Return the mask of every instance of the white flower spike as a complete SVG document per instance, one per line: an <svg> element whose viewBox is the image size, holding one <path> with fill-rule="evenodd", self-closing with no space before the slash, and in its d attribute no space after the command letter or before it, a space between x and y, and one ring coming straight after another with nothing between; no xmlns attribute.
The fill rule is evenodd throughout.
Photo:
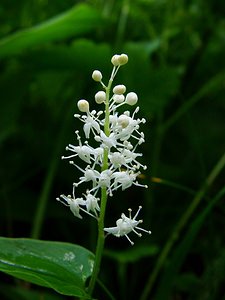
<svg viewBox="0 0 225 300"><path fill-rule="evenodd" d="M142 234L137 232L135 229L151 234L151 231L148 231L142 228L138 227L139 224L143 222L143 220L139 220L137 221L136 219L142 207L140 205L139 208L137 212L133 218L131 216L132 209L128 209L129 213L129 217L128 217L123 213L121 214L121 218L116 221L116 225L118 226L114 227L104 228L105 231L109 234L111 234L117 237L125 236L131 244L132 245L135 243L129 239L128 234L132 231L141 238Z"/></svg>
<svg viewBox="0 0 225 300"><path fill-rule="evenodd" d="M77 130L75 131L76 137L75 144L69 144L65 149L71 153L67 156L62 156L62 159L68 159L70 165L74 166L81 173L78 182L73 183L73 192L72 196L61 195L57 200L68 206L74 215L78 218L82 219L81 213L85 213L93 217L98 220L102 217L101 211L102 203L104 197L100 198L104 192L106 198L112 197L114 192L121 189L122 191L134 185L140 187L146 188L147 186L137 181L142 169L148 168L138 160L142 158L142 152L135 150L145 141L144 134L140 129L141 125L146 122L144 118L140 119L136 117L140 107L132 108L138 101L137 93L131 92L126 92L127 88L124 84L113 85L113 81L119 69L128 62L128 57L125 53L120 55L116 54L111 59L113 66L108 85L105 85L102 81L102 73L98 70L94 70L92 74L93 80L100 83L103 90L98 90L94 97L95 102L101 105L102 111L91 110L89 101L82 99L78 101L77 106L80 112L73 116L83 123L83 134ZM141 208L141 205L132 219L130 208L128 217L123 213L117 221L115 227L104 228L104 231L117 237L125 236L133 246L128 234L133 231L140 237L142 235L135 230L140 230L150 234L151 232L137 226L143 221L136 219ZM86 192L82 193L82 197L75 198L75 187L83 185L83 183L86 187ZM78 164L75 159L82 160L82 165ZM121 111L122 107L126 107L126 110Z"/></svg>

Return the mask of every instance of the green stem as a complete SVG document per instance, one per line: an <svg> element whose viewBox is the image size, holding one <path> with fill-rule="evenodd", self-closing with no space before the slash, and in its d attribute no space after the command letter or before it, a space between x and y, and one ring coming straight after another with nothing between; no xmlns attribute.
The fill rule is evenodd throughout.
<svg viewBox="0 0 225 300"><path fill-rule="evenodd" d="M58 165L58 161L56 158L58 155L58 151L56 151L57 154L53 155L52 161L45 179L43 188L41 194L38 204L38 205L34 219L31 235L31 238L35 239L39 239L44 220L47 204L52 186L55 174L56 169Z"/></svg>
<svg viewBox="0 0 225 300"><path fill-rule="evenodd" d="M52 153L51 157L52 157L49 168L44 181L43 187L41 191L40 197L38 201L37 208L35 212L35 214L33 222L30 236L34 239L38 239L40 237L44 222L46 210L48 203L49 196L52 188L57 167L58 167L59 161L58 156L59 158L62 147L61 141L63 141L63 136L64 136L67 129L68 123L69 118L70 120L70 113L71 109L68 109L68 112L66 116L65 115L65 120L64 124L61 128L57 139L59 141L58 142ZM59 107L59 112L61 112L64 108L65 107Z"/></svg>
<svg viewBox="0 0 225 300"><path fill-rule="evenodd" d="M195 195L196 193L196 191L188 187L172 181L161 178L155 177L151 177L151 182L158 184L159 184L175 188L186 192L192 195Z"/></svg>
<svg viewBox="0 0 225 300"><path fill-rule="evenodd" d="M95 286L98 276L100 268L103 253L105 237L104 230L104 224L105 214L107 203L107 188L102 186L101 191L101 198L100 215L98 221L98 236L96 249L94 266L93 270L92 275L88 289L88 294L91 296L94 290ZM109 81L108 85L106 88L106 94L105 113L105 117L104 132L108 137L110 133L109 122L109 114L110 116L109 107L110 91L113 79L111 78ZM103 158L102 171L107 170L108 168L108 149L106 148L104 149Z"/></svg>
<svg viewBox="0 0 225 300"><path fill-rule="evenodd" d="M104 233L104 223L105 213L107 201L107 192L105 186L101 191L101 201L100 216L98 222L98 236L97 245L96 249L94 266L92 275L88 289L89 296L90 295L92 295L96 282L97 278L99 273L102 256L104 247L104 242L105 238Z"/></svg>
<svg viewBox="0 0 225 300"><path fill-rule="evenodd" d="M127 20L129 12L130 6L130 0L123 0L123 2L121 6L121 12L118 23L118 27L116 41L116 48L118 48L120 47L123 40L126 28Z"/></svg>
<svg viewBox="0 0 225 300"><path fill-rule="evenodd" d="M157 116L157 125L155 133L155 142L153 150L152 161L151 174L152 172L153 176L157 176L159 161L160 163L160 153L161 151L164 134L164 133L161 129L163 121L163 115L161 111Z"/></svg>
<svg viewBox="0 0 225 300"><path fill-rule="evenodd" d="M225 152L220 159L214 167L197 193L189 207L181 217L173 231L170 237L162 250L155 267L147 282L146 286L141 296L140 300L144 300L149 299L149 295L151 291L159 273L169 254L174 244L177 240L182 230L185 226L200 202L205 195L209 187L210 187L225 165Z"/></svg>

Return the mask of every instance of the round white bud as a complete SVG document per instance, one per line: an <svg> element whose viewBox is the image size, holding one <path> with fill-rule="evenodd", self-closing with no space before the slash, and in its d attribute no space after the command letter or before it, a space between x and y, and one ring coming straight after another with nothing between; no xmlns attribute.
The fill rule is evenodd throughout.
<svg viewBox="0 0 225 300"><path fill-rule="evenodd" d="M88 112L89 110L89 102L86 100L82 100L84 99L80 100L79 100L77 104L78 108L81 112Z"/></svg>
<svg viewBox="0 0 225 300"><path fill-rule="evenodd" d="M126 111L122 114L124 114L128 116L130 116L130 111Z"/></svg>
<svg viewBox="0 0 225 300"><path fill-rule="evenodd" d="M100 104L104 102L105 102L106 98L106 93L104 91L100 91L95 94L95 99L96 103Z"/></svg>
<svg viewBox="0 0 225 300"><path fill-rule="evenodd" d="M136 93L132 92L131 92L126 95L126 99L125 100L127 104L131 105L135 105L137 103L138 99L138 97Z"/></svg>
<svg viewBox="0 0 225 300"><path fill-rule="evenodd" d="M118 124L123 128L127 127L129 124L130 118L127 116L122 114L122 115L119 116L118 120Z"/></svg>
<svg viewBox="0 0 225 300"><path fill-rule="evenodd" d="M96 70L94 70L92 74L92 79L98 82L100 82L102 79L102 73L100 71Z"/></svg>
<svg viewBox="0 0 225 300"><path fill-rule="evenodd" d="M120 64L121 65L125 65L128 61L128 56L125 54L121 54L118 59Z"/></svg>
<svg viewBox="0 0 225 300"><path fill-rule="evenodd" d="M122 85L116 85L113 89L113 93L116 94L120 95L125 93L126 89L126 86Z"/></svg>
<svg viewBox="0 0 225 300"><path fill-rule="evenodd" d="M111 60L111 61L114 66L116 66L120 65L119 59L120 55L114 55Z"/></svg>
<svg viewBox="0 0 225 300"><path fill-rule="evenodd" d="M115 103L119 103L117 104L124 102L125 98L124 95L122 95L114 94L113 97L113 101L114 99Z"/></svg>

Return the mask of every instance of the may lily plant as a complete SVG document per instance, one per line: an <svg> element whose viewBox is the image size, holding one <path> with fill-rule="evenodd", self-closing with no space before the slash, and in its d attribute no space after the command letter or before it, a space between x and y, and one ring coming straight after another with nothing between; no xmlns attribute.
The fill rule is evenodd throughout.
<svg viewBox="0 0 225 300"><path fill-rule="evenodd" d="M91 110L88 100L81 99L77 104L79 112L73 116L83 123L83 135L78 131L75 132L76 136L76 145L70 144L65 149L70 153L61 159L67 159L80 173L79 182L73 182L72 195L60 195L57 200L68 206L75 217L82 219L84 215L88 215L96 219L98 226L98 238L92 275L88 289L88 294L92 295L98 275L104 246L105 239L110 233L116 237L126 237L130 244L135 244L128 235L133 232L140 237L142 232L150 234L151 232L140 227L142 220L137 220L140 211L142 207L140 206L133 217L131 208L128 209L128 216L122 213L120 218L116 222L115 226L111 227L105 227L105 214L107 206L107 202L117 190L125 190L133 185L146 188L147 186L139 183L137 179L146 166L140 163L139 159L142 155L138 150L138 146L144 143L144 134L140 129L141 124L145 123L145 119L136 117L140 108L136 105L138 101L138 95L133 91L126 93L126 86L122 84L113 86L113 82L119 69L128 62L128 57L126 54L114 55L111 60L113 66L111 75L107 84L104 83L102 74L99 70L95 70L92 74L93 80L100 83L101 89L95 95L95 101L100 107L100 111ZM89 188L79 197L76 193L76 188L83 183L89 184ZM87 164L83 169L77 162L77 158ZM123 106L124 110L121 114L117 110ZM81 135L85 137L82 141Z"/></svg>

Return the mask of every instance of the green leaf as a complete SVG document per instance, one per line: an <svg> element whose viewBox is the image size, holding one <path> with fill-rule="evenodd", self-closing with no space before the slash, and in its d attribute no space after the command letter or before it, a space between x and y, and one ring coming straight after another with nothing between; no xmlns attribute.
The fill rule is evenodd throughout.
<svg viewBox="0 0 225 300"><path fill-rule="evenodd" d="M93 70L91 69L101 66L101 68L108 68L108 63L111 58L111 53L110 46L107 44L96 43L92 41L87 39L81 38L82 39L77 39L70 45L50 45L44 48L31 50L25 55L21 57L21 61L25 64L29 61L29 66L31 65L37 70L43 70L44 72L48 69L58 70L73 71L76 69L82 70L82 73L88 72L88 76Z"/></svg>
<svg viewBox="0 0 225 300"><path fill-rule="evenodd" d="M6 238L0 237L0 270L3 272L23 280L39 285L51 288L60 293L65 295L83 297L89 298L88 297L85 291L85 284L86 280L91 274L94 261L94 255L86 249L77 245L67 243L43 241L29 239L11 238Z"/></svg>
<svg viewBox="0 0 225 300"><path fill-rule="evenodd" d="M60 40L89 32L96 29L100 24L102 20L98 12L93 8L87 5L83 4L79 4L67 11L34 27L19 31L4 38L0 42L0 57L3 57L17 54L21 52L25 49L29 47L40 45L47 42L51 42Z"/></svg>

